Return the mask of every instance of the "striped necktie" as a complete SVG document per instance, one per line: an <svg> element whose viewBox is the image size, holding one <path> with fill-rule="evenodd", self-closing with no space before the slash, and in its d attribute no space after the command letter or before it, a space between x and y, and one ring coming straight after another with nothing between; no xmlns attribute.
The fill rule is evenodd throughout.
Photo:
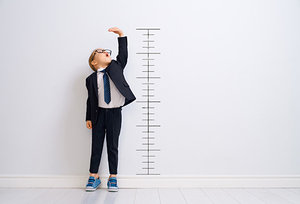
<svg viewBox="0 0 300 204"><path fill-rule="evenodd" d="M108 105L111 100L110 87L109 79L108 76L106 72L106 69L105 69L101 71L99 71L103 73L103 77L104 89L104 100Z"/></svg>

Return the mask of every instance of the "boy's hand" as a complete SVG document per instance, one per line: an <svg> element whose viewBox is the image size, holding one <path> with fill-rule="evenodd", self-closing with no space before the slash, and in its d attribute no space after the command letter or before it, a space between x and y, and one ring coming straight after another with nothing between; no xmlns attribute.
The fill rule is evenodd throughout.
<svg viewBox="0 0 300 204"><path fill-rule="evenodd" d="M92 128L92 122L89 120L87 120L86 123L87 128L90 129Z"/></svg>
<svg viewBox="0 0 300 204"><path fill-rule="evenodd" d="M113 27L108 29L109 32L113 32L119 35L119 37L123 37L124 35L121 29L120 29L116 27Z"/></svg>

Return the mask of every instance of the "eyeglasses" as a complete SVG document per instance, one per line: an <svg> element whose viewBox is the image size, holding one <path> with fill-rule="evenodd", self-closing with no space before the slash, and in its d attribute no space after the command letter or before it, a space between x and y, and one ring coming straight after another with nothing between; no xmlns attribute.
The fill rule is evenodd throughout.
<svg viewBox="0 0 300 204"><path fill-rule="evenodd" d="M102 53L106 52L109 53L110 56L112 52L112 50L108 49L96 49L91 60L92 61L96 53Z"/></svg>

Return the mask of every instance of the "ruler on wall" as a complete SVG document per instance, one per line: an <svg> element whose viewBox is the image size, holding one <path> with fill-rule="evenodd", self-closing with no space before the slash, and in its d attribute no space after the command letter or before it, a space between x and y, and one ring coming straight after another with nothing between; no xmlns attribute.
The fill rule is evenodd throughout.
<svg viewBox="0 0 300 204"><path fill-rule="evenodd" d="M142 89L142 95L135 101L141 105L141 111L142 115L140 124L137 124L136 126L140 132L142 141L139 148L136 149L140 154L141 167L138 170L137 175L161 175L156 171L157 163L157 157L160 150L157 145L155 141L156 137L159 137L156 133L157 128L160 128L160 124L157 124L156 120L155 120L157 113L155 108L161 101L155 98L155 85L158 79L160 81L160 76L155 75L155 70L158 69L155 63L156 56L160 54L155 48L155 41L152 36L156 35L160 30L160 28L136 28L136 31L142 35L141 51L136 53L137 55L141 55L142 64L141 69L140 76L135 77L140 80L141 85Z"/></svg>

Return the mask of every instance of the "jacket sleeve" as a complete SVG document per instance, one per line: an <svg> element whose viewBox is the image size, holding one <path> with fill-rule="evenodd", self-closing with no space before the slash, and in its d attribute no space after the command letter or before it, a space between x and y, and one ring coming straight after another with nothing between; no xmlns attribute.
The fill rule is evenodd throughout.
<svg viewBox="0 0 300 204"><path fill-rule="evenodd" d="M118 54L116 58L117 60L121 65L123 69L124 69L127 63L128 54L127 41L127 36L122 36L124 37L118 37Z"/></svg>
<svg viewBox="0 0 300 204"><path fill-rule="evenodd" d="M88 92L88 96L86 104L86 121L89 120L91 120L91 106L90 102L89 91ZM88 81L86 78L86 87L88 91Z"/></svg>

